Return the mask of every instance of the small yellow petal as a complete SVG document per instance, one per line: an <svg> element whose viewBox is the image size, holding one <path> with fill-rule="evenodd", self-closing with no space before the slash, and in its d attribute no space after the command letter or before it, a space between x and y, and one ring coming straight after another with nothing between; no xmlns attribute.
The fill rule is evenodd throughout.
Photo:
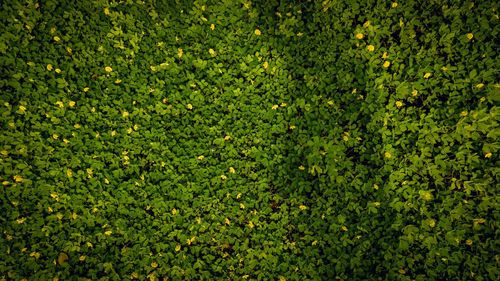
<svg viewBox="0 0 500 281"><path fill-rule="evenodd" d="M106 66L105 69L105 71L109 73L113 71L112 67L108 66Z"/></svg>
<svg viewBox="0 0 500 281"><path fill-rule="evenodd" d="M472 40L474 36L473 33L467 33L467 35L466 35L468 40Z"/></svg>
<svg viewBox="0 0 500 281"><path fill-rule="evenodd" d="M210 25L210 29L213 31L215 29L215 25L213 23Z"/></svg>
<svg viewBox="0 0 500 281"><path fill-rule="evenodd" d="M53 66L51 64L47 64L46 69L47 67L48 72L49 71L53 70Z"/></svg>
<svg viewBox="0 0 500 281"><path fill-rule="evenodd" d="M388 68L391 64L389 61L385 61L383 65L384 68Z"/></svg>
<svg viewBox="0 0 500 281"><path fill-rule="evenodd" d="M368 45L367 48L367 49L369 52L373 52L375 49L376 48L372 45Z"/></svg>
<svg viewBox="0 0 500 281"><path fill-rule="evenodd" d="M364 34L360 33L358 33L355 35L356 39L359 39L360 40L364 38Z"/></svg>
<svg viewBox="0 0 500 281"><path fill-rule="evenodd" d="M260 36L262 34L260 30L259 29L255 29L255 32L254 32L256 36Z"/></svg>

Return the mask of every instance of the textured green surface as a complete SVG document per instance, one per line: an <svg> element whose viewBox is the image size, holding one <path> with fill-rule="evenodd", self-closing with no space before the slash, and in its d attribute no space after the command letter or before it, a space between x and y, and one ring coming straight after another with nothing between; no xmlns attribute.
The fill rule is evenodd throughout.
<svg viewBox="0 0 500 281"><path fill-rule="evenodd" d="M484 280L499 279L498 200L498 105L500 91L498 64L499 11L496 1L352 1L246 1L129 1L120 2L90 1L3 1L0 5L0 125L0 280L147 280Z"/></svg>

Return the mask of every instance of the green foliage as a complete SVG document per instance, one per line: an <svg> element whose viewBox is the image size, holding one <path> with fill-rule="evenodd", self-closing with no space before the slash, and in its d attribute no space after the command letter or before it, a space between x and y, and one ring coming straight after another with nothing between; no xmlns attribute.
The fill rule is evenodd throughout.
<svg viewBox="0 0 500 281"><path fill-rule="evenodd" d="M300 1L115 1L27 1L5 1L0 8L0 108L2 131L0 138L0 280L148 280L499 280L498 236L498 113L499 91L498 54L499 10L496 1Z"/></svg>

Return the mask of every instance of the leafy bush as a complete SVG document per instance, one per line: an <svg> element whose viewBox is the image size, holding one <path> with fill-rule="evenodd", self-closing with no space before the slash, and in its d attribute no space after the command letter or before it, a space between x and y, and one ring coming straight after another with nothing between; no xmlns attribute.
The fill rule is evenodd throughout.
<svg viewBox="0 0 500 281"><path fill-rule="evenodd" d="M215 280L495 280L499 279L498 234L498 110L499 95L498 50L499 13L496 1L308 1L103 1L27 1L7 1L1 5L0 76L2 133L0 137L1 201L0 280Z"/></svg>

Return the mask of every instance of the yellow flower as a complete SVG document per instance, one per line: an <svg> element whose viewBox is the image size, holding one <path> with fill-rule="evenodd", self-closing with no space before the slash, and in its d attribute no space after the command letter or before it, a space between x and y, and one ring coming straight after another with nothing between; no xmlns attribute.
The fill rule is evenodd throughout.
<svg viewBox="0 0 500 281"><path fill-rule="evenodd" d="M64 103L61 101L57 101L56 104L59 108L64 108Z"/></svg>
<svg viewBox="0 0 500 281"><path fill-rule="evenodd" d="M105 69L105 71L109 73L113 71L112 67L108 66L106 66Z"/></svg>
<svg viewBox="0 0 500 281"><path fill-rule="evenodd" d="M385 61L383 65L384 68L388 68L391 64L389 61Z"/></svg>
<svg viewBox="0 0 500 281"><path fill-rule="evenodd" d="M346 232L348 230L346 226L342 226L341 229L342 231Z"/></svg>
<svg viewBox="0 0 500 281"><path fill-rule="evenodd" d="M78 216L74 211L70 216L71 219L75 220L79 217Z"/></svg>
<svg viewBox="0 0 500 281"><path fill-rule="evenodd" d="M210 55L213 57L217 56L216 55L216 51L214 49L210 48L209 51Z"/></svg>
<svg viewBox="0 0 500 281"><path fill-rule="evenodd" d="M273 105L272 108L274 110L276 110L280 107L277 105Z"/></svg>
<svg viewBox="0 0 500 281"><path fill-rule="evenodd" d="M431 77L432 73L427 72L427 73L424 74L424 78L427 79L430 77Z"/></svg>
<svg viewBox="0 0 500 281"><path fill-rule="evenodd" d="M433 199L433 196L431 192L427 191L423 191L422 193L421 191L421 196L423 200L428 201L429 201Z"/></svg>
<svg viewBox="0 0 500 281"><path fill-rule="evenodd" d="M224 138L225 141L228 141L232 139L230 135L226 135Z"/></svg>
<svg viewBox="0 0 500 281"><path fill-rule="evenodd" d="M22 114L23 113L26 111L26 107L21 105L19 106L19 110ZM13 127L12 125L11 127Z"/></svg>
<svg viewBox="0 0 500 281"><path fill-rule="evenodd" d="M428 224L431 228L435 227L436 223L434 219L430 219L428 220Z"/></svg>
<svg viewBox="0 0 500 281"><path fill-rule="evenodd" d="M473 33L467 33L466 36L468 40L472 40L474 36L473 37Z"/></svg>
<svg viewBox="0 0 500 281"><path fill-rule="evenodd" d="M85 92L87 92L91 89L89 87L85 87L83 90Z"/></svg>
<svg viewBox="0 0 500 281"><path fill-rule="evenodd" d="M415 97L418 95L418 92L415 88L412 92L412 96Z"/></svg>
<svg viewBox="0 0 500 281"><path fill-rule="evenodd" d="M132 128L128 128L127 131L128 134L130 134L134 131L133 130Z"/></svg>
<svg viewBox="0 0 500 281"><path fill-rule="evenodd" d="M226 225L230 225L230 220L227 218L225 218L225 223Z"/></svg>
<svg viewBox="0 0 500 281"><path fill-rule="evenodd" d="M304 33L300 32L296 34L299 38L300 37L304 35Z"/></svg>
<svg viewBox="0 0 500 281"><path fill-rule="evenodd" d="M261 31L259 29L255 29L255 32L254 32L256 36L260 36L261 35Z"/></svg>
<svg viewBox="0 0 500 281"><path fill-rule="evenodd" d="M95 107L92 107L91 110L92 113L95 113L96 110Z"/></svg>
<svg viewBox="0 0 500 281"><path fill-rule="evenodd" d="M397 2L393 2L391 5L392 8L396 8L398 5L398 3Z"/></svg>
<svg viewBox="0 0 500 281"><path fill-rule="evenodd" d="M46 64L48 65L46 67L48 71L51 71L53 68L54 67L50 64Z"/></svg>
<svg viewBox="0 0 500 281"><path fill-rule="evenodd" d="M308 207L304 205L300 205L299 208L301 210L306 210L307 208Z"/></svg>
<svg viewBox="0 0 500 281"><path fill-rule="evenodd" d="M18 183L23 181L23 177L19 175L14 175L16 176L13 176L14 181L17 182L18 182Z"/></svg>
<svg viewBox="0 0 500 281"><path fill-rule="evenodd" d="M77 129L81 128L81 125L77 123L77 124L74 125L74 128Z"/></svg>
<svg viewBox="0 0 500 281"><path fill-rule="evenodd" d="M115 82L115 84L119 84L123 81L120 79L116 79Z"/></svg>
<svg viewBox="0 0 500 281"><path fill-rule="evenodd" d="M469 114L468 113L467 111L462 111L460 114L460 116L465 117Z"/></svg>
<svg viewBox="0 0 500 281"><path fill-rule="evenodd" d="M56 36L54 36L53 39L55 42L59 42L61 40L60 37Z"/></svg>
<svg viewBox="0 0 500 281"><path fill-rule="evenodd" d="M86 256L85 255L81 255L79 258L79 262L80 261L82 262L86 260Z"/></svg>
<svg viewBox="0 0 500 281"><path fill-rule="evenodd" d="M66 47L66 49L69 55L70 54L71 56L72 52L72 48L68 47Z"/></svg>
<svg viewBox="0 0 500 281"><path fill-rule="evenodd" d="M370 21L366 21L363 25L364 28L366 28L370 26L371 24L371 22Z"/></svg>
<svg viewBox="0 0 500 281"><path fill-rule="evenodd" d="M376 184L374 184L373 187L376 191L377 190L379 189L379 186Z"/></svg>
<svg viewBox="0 0 500 281"><path fill-rule="evenodd" d="M153 268L157 268L158 266L157 262L153 261L151 264L152 269Z"/></svg>
<svg viewBox="0 0 500 281"><path fill-rule="evenodd" d="M127 111L123 111L122 113L122 117L125 118L129 116L129 112Z"/></svg>
<svg viewBox="0 0 500 281"><path fill-rule="evenodd" d="M375 49L376 48L372 45L368 45L367 48L367 49L369 52L373 52Z"/></svg>
<svg viewBox="0 0 500 281"><path fill-rule="evenodd" d="M234 174L235 173L235 169L233 167L229 167L229 173L230 173Z"/></svg>
<svg viewBox="0 0 500 281"><path fill-rule="evenodd" d="M242 203L240 203L240 209L245 209L245 205Z"/></svg>
<svg viewBox="0 0 500 281"><path fill-rule="evenodd" d="M392 156L393 155L389 152L387 150L384 154L384 157L390 159Z"/></svg>
<svg viewBox="0 0 500 281"><path fill-rule="evenodd" d="M178 252L181 250L181 245L179 244L177 244L175 248L175 251Z"/></svg>
<svg viewBox="0 0 500 281"><path fill-rule="evenodd" d="M364 38L364 34L360 33L358 33L355 35L356 39L359 39L360 40Z"/></svg>
<svg viewBox="0 0 500 281"><path fill-rule="evenodd" d="M279 105L282 107L286 107L287 105L288 104L284 102Z"/></svg>
<svg viewBox="0 0 500 281"><path fill-rule="evenodd" d="M76 102L74 101L69 101L68 104L70 107L74 107L76 104Z"/></svg>
<svg viewBox="0 0 500 281"><path fill-rule="evenodd" d="M34 258L37 259L42 255L40 253L35 251L35 252L30 253L31 258L32 257L36 257Z"/></svg>
<svg viewBox="0 0 500 281"><path fill-rule="evenodd" d="M183 49L182 48L178 48L178 56L180 59L183 55Z"/></svg>
<svg viewBox="0 0 500 281"><path fill-rule="evenodd" d="M448 71L448 68L444 66L440 69L444 72Z"/></svg>
<svg viewBox="0 0 500 281"><path fill-rule="evenodd" d="M298 168L298 169L303 171L304 169L305 171L305 167L302 165L301 164Z"/></svg>
<svg viewBox="0 0 500 281"><path fill-rule="evenodd" d="M204 156L202 155L198 156L197 159L201 161L202 160L204 159Z"/></svg>
<svg viewBox="0 0 500 281"><path fill-rule="evenodd" d="M52 213L53 211L53 209L49 206L47 209L48 213Z"/></svg>
<svg viewBox="0 0 500 281"><path fill-rule="evenodd" d="M56 73L60 74L62 72L61 69L57 68L55 70Z"/></svg>
<svg viewBox="0 0 500 281"><path fill-rule="evenodd" d="M171 211L172 215L176 215L178 212L176 208L173 208Z"/></svg>
<svg viewBox="0 0 500 281"><path fill-rule="evenodd" d="M138 279L139 278L139 274L137 272L133 272L131 275L131 279Z"/></svg>
<svg viewBox="0 0 500 281"><path fill-rule="evenodd" d="M103 233L107 236L108 236L112 235L112 231L110 230L108 230Z"/></svg>
<svg viewBox="0 0 500 281"><path fill-rule="evenodd" d="M470 246L474 243L473 242L471 239L467 239L466 242L467 245Z"/></svg>
<svg viewBox="0 0 500 281"><path fill-rule="evenodd" d="M289 129L292 130L296 129L296 126L295 125L291 125L290 124Z"/></svg>
<svg viewBox="0 0 500 281"><path fill-rule="evenodd" d="M222 180L226 180L227 178L227 176L223 175L220 176Z"/></svg>
<svg viewBox="0 0 500 281"><path fill-rule="evenodd" d="M108 7L105 7L103 10L105 15L109 15L110 13L110 11Z"/></svg>
<svg viewBox="0 0 500 281"><path fill-rule="evenodd" d="M215 25L213 23L210 25L210 29L213 31L215 29Z"/></svg>
<svg viewBox="0 0 500 281"><path fill-rule="evenodd" d="M67 169L66 173L67 175L67 177L72 177L73 175L73 173L71 169Z"/></svg>
<svg viewBox="0 0 500 281"><path fill-rule="evenodd" d="M111 136L116 136L117 134L116 130L114 130L111 132Z"/></svg>
<svg viewBox="0 0 500 281"><path fill-rule="evenodd" d="M377 207L381 206L380 205L380 202L373 202L373 205Z"/></svg>
<svg viewBox="0 0 500 281"><path fill-rule="evenodd" d="M193 108L192 104L188 103L190 104L186 104L188 105L186 106L188 110L192 110Z"/></svg>
<svg viewBox="0 0 500 281"><path fill-rule="evenodd" d="M383 60L384 59L388 58L388 53L386 52L384 52L382 56Z"/></svg>
<svg viewBox="0 0 500 281"><path fill-rule="evenodd" d="M8 181L4 181L3 180L2 185L6 186L10 184L10 182Z"/></svg>
<svg viewBox="0 0 500 281"><path fill-rule="evenodd" d="M490 152L486 152L488 153L485 153L484 157L487 158L491 158L492 157L492 153Z"/></svg>
<svg viewBox="0 0 500 281"><path fill-rule="evenodd" d="M238 193L236 197L238 199L240 199L242 195L241 193Z"/></svg>
<svg viewBox="0 0 500 281"><path fill-rule="evenodd" d="M404 103L403 102L398 100L398 102L397 100L395 104L397 108L399 108L403 107Z"/></svg>
<svg viewBox="0 0 500 281"><path fill-rule="evenodd" d="M196 238L194 235L192 238L191 236L191 238L186 240L186 242L189 246L190 244L191 246L192 242L193 244Z"/></svg>
<svg viewBox="0 0 500 281"><path fill-rule="evenodd" d="M26 220L26 218L20 218L16 220L17 224L23 224Z"/></svg>
<svg viewBox="0 0 500 281"><path fill-rule="evenodd" d="M249 228L253 229L255 225L254 224L252 221L249 221L247 225Z"/></svg>
<svg viewBox="0 0 500 281"><path fill-rule="evenodd" d="M484 84L482 83L480 83L475 86L477 89L480 89L484 87Z"/></svg>
<svg viewBox="0 0 500 281"><path fill-rule="evenodd" d="M286 278L284 276L280 276L279 279L279 281L286 281Z"/></svg>
<svg viewBox="0 0 500 281"><path fill-rule="evenodd" d="M104 182L105 184L109 184L111 182L106 178L105 177Z"/></svg>

